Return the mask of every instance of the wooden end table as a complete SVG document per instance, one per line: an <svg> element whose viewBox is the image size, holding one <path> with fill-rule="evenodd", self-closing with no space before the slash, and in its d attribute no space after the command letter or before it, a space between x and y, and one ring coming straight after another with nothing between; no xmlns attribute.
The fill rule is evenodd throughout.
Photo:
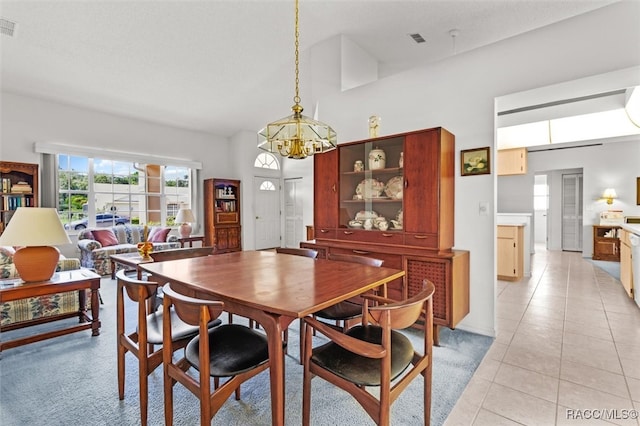
<svg viewBox="0 0 640 426"><path fill-rule="evenodd" d="M3 332L78 316L80 324L6 341L0 341L0 352L3 350L83 330L92 329L92 336L99 336L101 324L99 320L99 300L100 276L92 271L84 269L58 272L49 280L40 282L27 283L19 279L12 279L0 280L0 304L5 302L72 291L77 291L78 295L79 308L78 312L71 312L28 320L0 327L0 331ZM91 290L91 317L86 313L86 295L84 290Z"/></svg>
<svg viewBox="0 0 640 426"><path fill-rule="evenodd" d="M204 246L204 241L205 237L202 235L198 236L180 237L179 236L178 240L181 246L181 248L184 248L188 242L188 247L193 247L193 242L198 241L200 241L202 246Z"/></svg>

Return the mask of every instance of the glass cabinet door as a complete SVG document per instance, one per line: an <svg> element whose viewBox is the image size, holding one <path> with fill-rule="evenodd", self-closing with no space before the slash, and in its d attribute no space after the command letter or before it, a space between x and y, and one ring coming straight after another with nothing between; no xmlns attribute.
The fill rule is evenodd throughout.
<svg viewBox="0 0 640 426"><path fill-rule="evenodd" d="M403 189L404 185L403 170L403 155L404 137L391 138L341 146L339 159L340 181L339 193L340 197L339 227L371 231L382 231L389 232L402 230Z"/></svg>

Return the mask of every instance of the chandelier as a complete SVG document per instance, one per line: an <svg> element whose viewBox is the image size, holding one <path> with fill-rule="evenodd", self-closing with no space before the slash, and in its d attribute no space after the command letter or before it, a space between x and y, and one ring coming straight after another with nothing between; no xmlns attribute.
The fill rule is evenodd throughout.
<svg viewBox="0 0 640 426"><path fill-rule="evenodd" d="M309 156L329 151L336 148L337 135L329 125L302 115L303 108L300 104L299 89L299 9L298 0L295 0L295 89L294 104L292 108L293 114L289 116L268 124L258 134L258 148L262 149L271 153L277 153L284 157L295 159L303 159Z"/></svg>

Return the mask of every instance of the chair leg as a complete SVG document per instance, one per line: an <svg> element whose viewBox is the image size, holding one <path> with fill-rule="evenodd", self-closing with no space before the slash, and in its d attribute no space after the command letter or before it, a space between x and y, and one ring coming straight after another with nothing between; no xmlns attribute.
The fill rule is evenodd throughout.
<svg viewBox="0 0 640 426"><path fill-rule="evenodd" d="M305 328L305 345L303 351L304 354L300 361L304 364L303 375L303 399L302 426L309 426L310 424L311 383L312 378L309 369L309 360L306 359L307 353L307 348L310 344L311 337L311 333L309 330L308 334Z"/></svg>
<svg viewBox="0 0 640 426"><path fill-rule="evenodd" d="M118 389L119 399L122 400L124 399L125 383L125 357L126 349L118 342L117 358L118 378ZM122 336L118 336L118 340L120 340Z"/></svg>
<svg viewBox="0 0 640 426"><path fill-rule="evenodd" d="M145 358L144 361L140 359L139 366L139 384L140 404L141 426L147 426L148 408L148 368L146 354L144 354Z"/></svg>

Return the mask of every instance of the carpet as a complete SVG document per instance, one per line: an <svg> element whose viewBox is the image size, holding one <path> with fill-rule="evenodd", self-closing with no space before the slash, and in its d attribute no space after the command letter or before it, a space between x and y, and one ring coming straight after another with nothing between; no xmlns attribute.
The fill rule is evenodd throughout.
<svg viewBox="0 0 640 426"><path fill-rule="evenodd" d="M620 281L620 262L608 261L595 260L587 258L585 260L589 261L597 267L604 271L611 276Z"/></svg>
<svg viewBox="0 0 640 426"><path fill-rule="evenodd" d="M103 277L101 292L104 302L100 310L102 325L100 337L92 337L85 331L7 350L0 354L0 423L4 426L37 425L139 425L138 367L133 356L127 355L125 397L123 401L118 400L115 327L115 281ZM442 425L491 344L494 338L446 328L441 331L441 346L434 348L434 360L432 394L432 425ZM211 423L229 425L267 425L271 423L268 370L242 385L242 401L229 400ZM333 425L337 424L366 425L373 424L362 408L347 394L318 378L312 380L312 425ZM415 425L422 424L422 381L416 378L392 406L392 424ZM301 425L302 383L302 368L294 357L287 356L285 368L286 394L286 425ZM174 391L174 424L188 426L199 424L199 407L197 399L179 384ZM162 371L160 367L149 377L149 425L164 425ZM290 353L297 358L299 337L296 320L289 331ZM28 334L32 331L28 328L4 334L7 339L15 337L17 333ZM405 330L409 338L418 338L420 330ZM128 315L128 320L134 321L135 315Z"/></svg>

